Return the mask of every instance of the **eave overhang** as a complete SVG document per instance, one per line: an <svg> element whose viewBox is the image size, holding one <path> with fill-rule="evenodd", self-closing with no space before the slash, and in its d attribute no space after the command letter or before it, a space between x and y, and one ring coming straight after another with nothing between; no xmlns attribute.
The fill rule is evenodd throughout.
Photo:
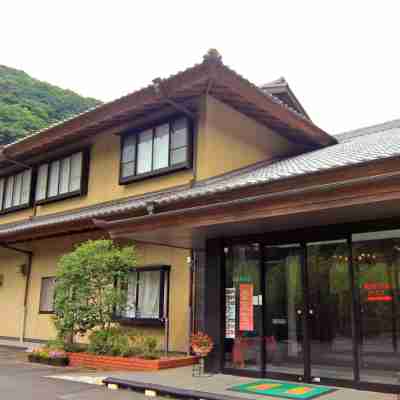
<svg viewBox="0 0 400 400"><path fill-rule="evenodd" d="M325 132L299 113L282 103L279 99L267 94L221 62L221 56L210 51L204 58L202 63L162 80L156 79L157 84L153 84L114 101L99 106L68 120L61 122L30 136L3 147L0 157L0 164L6 164L10 159L18 161L26 160L39 153L67 144L90 137L107 129L120 126L134 120L140 120L155 115L163 109L181 105L190 113L197 111L190 108L194 98L207 94L215 97L263 124L275 130L290 140L308 146L312 149L320 148L336 143L336 139ZM163 91L156 90L161 83Z"/></svg>
<svg viewBox="0 0 400 400"><path fill-rule="evenodd" d="M213 193L193 198L189 197L179 200L162 201L163 193L159 193L158 197L144 197L133 207L104 208L100 213L95 211L88 213L81 209L71 214L73 218L65 219L61 216L50 221L43 220L27 228L0 232L0 242L7 243L24 242L43 238L89 231L99 231L114 237L125 237L131 233L139 234L160 229L170 229L178 227L184 229L210 227L222 224L245 221L255 221L276 216L293 215L300 212L328 210L343 207L357 207L361 205L400 200L400 173L398 169L398 159L393 158L363 165L351 166L304 176L291 178L267 184L258 184L217 193ZM155 208L154 214L148 214L148 202L154 202Z"/></svg>

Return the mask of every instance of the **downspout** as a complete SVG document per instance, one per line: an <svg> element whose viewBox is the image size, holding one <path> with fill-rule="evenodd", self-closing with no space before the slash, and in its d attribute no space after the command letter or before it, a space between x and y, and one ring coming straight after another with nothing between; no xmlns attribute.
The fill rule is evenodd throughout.
<svg viewBox="0 0 400 400"><path fill-rule="evenodd" d="M27 265L26 278L24 295L23 310L23 314L21 320L21 325L20 338L19 336L20 343L23 343L24 341L26 326L27 309L28 297L30 282L31 273L33 256L33 252L21 249L1 243L0 242L0 247L13 251L27 255Z"/></svg>
<svg viewBox="0 0 400 400"><path fill-rule="evenodd" d="M190 255L187 260L189 269L189 294L188 315L189 315L188 322L188 340L187 355L189 356L191 352L191 338L193 331L193 276L193 269L195 261L194 258L194 253L192 249L190 251Z"/></svg>

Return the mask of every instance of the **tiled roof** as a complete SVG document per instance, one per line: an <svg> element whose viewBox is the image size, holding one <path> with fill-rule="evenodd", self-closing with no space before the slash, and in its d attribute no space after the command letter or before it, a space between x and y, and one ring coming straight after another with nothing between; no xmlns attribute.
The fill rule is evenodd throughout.
<svg viewBox="0 0 400 400"><path fill-rule="evenodd" d="M36 149L42 139L47 145L57 140L56 133L59 135L62 129L68 130L68 135L77 134L78 132L87 134L89 129L101 126L101 124L107 125L114 116L117 119L128 115L133 118L133 111L137 111L140 116L150 104L166 103L161 97L154 91L154 83L112 101L97 105L85 111L56 122L51 125L30 134L11 143L4 145L2 149L6 156L5 161L9 158L13 159L18 154L20 157L25 150L21 150L21 146L31 144ZM288 111L291 116L302 121L307 123L307 127L313 130L317 130L325 136L329 136L313 124L300 112L289 105L271 93L260 88L223 63L220 54L212 49L203 57L203 62L169 76L162 80L163 84L172 91L168 95L174 95L173 90L176 86L179 90L183 90L180 85L184 79L192 79L194 84L200 84L196 80L201 71L203 71L203 79L212 78L206 74L210 74L211 68L208 67L209 63L217 63L220 69L220 74L223 72L234 76L251 88L256 90L275 104ZM207 82L203 82L205 89L208 85ZM334 139L331 138L327 143L331 143ZM116 111L121 106L122 110ZM74 123L78 126L72 127ZM20 148L21 154L17 152ZM210 93L212 96L212 89Z"/></svg>
<svg viewBox="0 0 400 400"><path fill-rule="evenodd" d="M85 208L80 210L40 217L31 220L0 226L0 236L16 233L28 229L91 218L102 218L140 209L144 209L149 202L157 204L165 204L193 198L225 192L234 189L267 183L342 167L365 163L375 160L400 156L400 120L337 135L340 143L325 148L275 162L269 165L259 164L251 166L246 169L197 183L191 188L185 187L155 194L121 200Z"/></svg>

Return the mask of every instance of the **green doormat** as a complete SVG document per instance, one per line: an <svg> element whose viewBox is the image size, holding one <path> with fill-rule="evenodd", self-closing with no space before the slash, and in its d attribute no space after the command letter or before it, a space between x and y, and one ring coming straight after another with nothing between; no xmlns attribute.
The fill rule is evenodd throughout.
<svg viewBox="0 0 400 400"><path fill-rule="evenodd" d="M238 392L255 394L287 399L313 399L335 391L338 390L322 386L313 386L301 384L266 380L261 380L255 382L235 386L229 389Z"/></svg>

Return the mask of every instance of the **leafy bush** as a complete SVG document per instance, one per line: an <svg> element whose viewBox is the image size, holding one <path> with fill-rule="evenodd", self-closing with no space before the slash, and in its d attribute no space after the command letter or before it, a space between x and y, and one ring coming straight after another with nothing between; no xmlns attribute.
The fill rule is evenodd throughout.
<svg viewBox="0 0 400 400"><path fill-rule="evenodd" d="M111 328L115 309L123 310L126 306L126 291L120 289L126 287L129 271L136 263L134 246L118 247L110 240L90 240L81 244L72 252L63 256L58 265L55 293L55 316L54 321L59 337L71 342L76 334L82 335L94 329L106 330Z"/></svg>
<svg viewBox="0 0 400 400"><path fill-rule="evenodd" d="M77 353L84 352L86 351L88 346L86 344L78 343L64 343L64 349L66 352Z"/></svg>
<svg viewBox="0 0 400 400"><path fill-rule="evenodd" d="M100 355L127 356L131 355L131 349L129 339L127 335L123 334L121 330L117 328L112 328L105 330L98 330L91 333L89 337L89 341L88 352L93 354Z"/></svg>
<svg viewBox="0 0 400 400"><path fill-rule="evenodd" d="M63 340L59 338L51 340L49 340L46 345L47 350L48 349L55 350L64 349L65 345Z"/></svg>
<svg viewBox="0 0 400 400"><path fill-rule="evenodd" d="M135 356L147 359L159 359L160 354L157 350L158 342L157 338L152 336L148 336L138 333L127 333L119 328L115 327L105 330L96 330L90 334L89 339L88 352L93 354L100 355L122 356L123 357Z"/></svg>

